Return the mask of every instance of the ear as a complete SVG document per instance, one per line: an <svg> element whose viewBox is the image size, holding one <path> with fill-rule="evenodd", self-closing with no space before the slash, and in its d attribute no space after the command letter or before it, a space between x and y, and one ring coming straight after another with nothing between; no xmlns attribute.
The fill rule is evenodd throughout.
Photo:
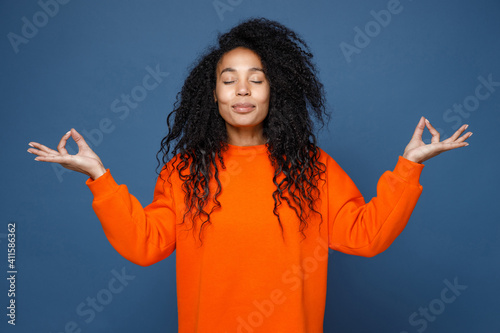
<svg viewBox="0 0 500 333"><path fill-rule="evenodd" d="M213 90L214 102L217 103L217 98L215 90Z"/></svg>

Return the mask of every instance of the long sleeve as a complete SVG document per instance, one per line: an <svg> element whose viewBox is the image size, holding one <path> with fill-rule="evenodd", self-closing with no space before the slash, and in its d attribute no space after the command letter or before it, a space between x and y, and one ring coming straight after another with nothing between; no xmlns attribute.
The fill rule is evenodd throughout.
<svg viewBox="0 0 500 333"><path fill-rule="evenodd" d="M327 180L328 184L329 234L329 247L344 253L362 256L370 257L385 251L402 231L405 227L422 191L422 187L419 183L419 178L424 165L410 161L399 155L398 163L393 171L386 171L380 178L377 184L377 196L367 203L353 182L335 161L329 156L327 160L328 175Z"/></svg>
<svg viewBox="0 0 500 333"><path fill-rule="evenodd" d="M176 249L176 223L175 204L170 185L168 181L164 181L159 177L156 184L152 203L144 208L136 198L130 194L126 185L117 185L108 168L105 174L95 180L88 179L86 183L94 196L92 206L102 225L104 231L111 245L124 257L132 262L142 266L151 265L167 257ZM166 173L162 176L166 180Z"/></svg>

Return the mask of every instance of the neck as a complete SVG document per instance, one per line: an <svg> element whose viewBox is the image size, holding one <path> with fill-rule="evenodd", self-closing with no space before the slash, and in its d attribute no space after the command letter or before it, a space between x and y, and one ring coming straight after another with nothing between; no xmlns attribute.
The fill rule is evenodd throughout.
<svg viewBox="0 0 500 333"><path fill-rule="evenodd" d="M252 146L265 144L267 140L264 136L262 128L258 129L254 127L247 127L249 128L241 127L236 128L234 127L227 127L228 143L232 145L239 146Z"/></svg>

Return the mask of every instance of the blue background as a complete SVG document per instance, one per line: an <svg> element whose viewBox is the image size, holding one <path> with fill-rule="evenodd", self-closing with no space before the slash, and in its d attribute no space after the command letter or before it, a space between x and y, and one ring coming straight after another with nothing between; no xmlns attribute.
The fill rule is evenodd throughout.
<svg viewBox="0 0 500 333"><path fill-rule="evenodd" d="M472 98L482 76L500 83L500 2L496 0L461 1L401 0L398 14L392 14L389 24L371 32L370 42L349 57L341 51L341 42L355 46L356 28L375 27L371 12L386 9L390 0L348 1L220 0L226 10L216 9L213 1L71 1L58 7L58 12L44 22L41 5L35 1L0 2L1 106L1 167L0 276L7 276L7 223L16 222L17 268L16 327L6 324L7 281L0 282L0 332L58 332L73 331L71 321L83 332L177 332L175 254L153 266L142 268L123 259L108 242L91 207L92 196L82 174L55 169L49 164L36 162L26 151L28 141L37 141L54 148L62 135L72 127L93 134L93 147L119 183L127 184L131 192L145 205L152 201L156 163L155 154L166 131L165 120L192 62L205 47L213 43L218 32L224 32L242 20L255 15L275 19L297 31L310 44L325 88L332 118L327 129L319 133L320 146L345 169L368 200L376 194L376 181L385 170L392 170L410 138L420 116L424 115L446 136L452 135L456 122L471 124L470 146L443 154L426 162L421 179L424 190L406 229L387 251L373 258L361 258L331 251L324 332L499 332L500 294L500 235L498 202L499 166L500 87L493 87L488 97L463 115L447 110ZM114 113L110 105L123 94L139 91L148 66L170 73L127 114ZM128 274L131 280L94 316L77 314L76 308L89 297L104 296L114 270ZM439 308L441 292L453 280L468 287L443 309ZM40 25L36 34L15 47L8 36L22 36L23 18ZM435 316L428 320L417 311L434 305ZM108 119L108 134L98 129L101 120ZM418 324L408 321L414 312Z"/></svg>

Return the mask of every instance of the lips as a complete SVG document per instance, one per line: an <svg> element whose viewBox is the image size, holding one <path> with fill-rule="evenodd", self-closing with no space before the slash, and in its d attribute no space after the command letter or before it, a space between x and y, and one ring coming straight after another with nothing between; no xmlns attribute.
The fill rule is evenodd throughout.
<svg viewBox="0 0 500 333"><path fill-rule="evenodd" d="M250 103L237 103L233 105L232 106L233 110L238 113L246 113L252 111L255 107L255 105Z"/></svg>

